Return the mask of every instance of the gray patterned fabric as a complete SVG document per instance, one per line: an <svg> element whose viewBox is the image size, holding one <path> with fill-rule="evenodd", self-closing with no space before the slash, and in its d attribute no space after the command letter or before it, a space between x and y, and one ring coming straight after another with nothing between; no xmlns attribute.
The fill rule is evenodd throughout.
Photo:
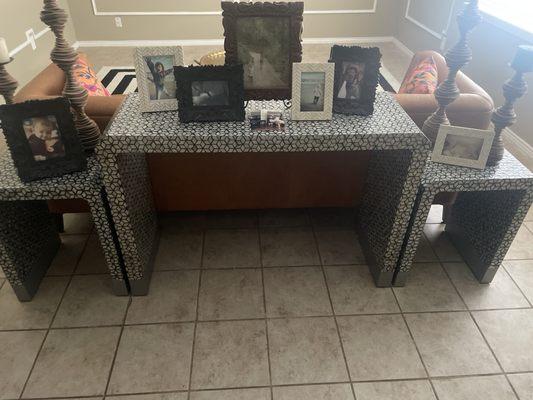
<svg viewBox="0 0 533 400"><path fill-rule="evenodd" d="M113 282L113 286L117 294L128 294L122 271L120 259L113 236L113 224L109 221L107 199L101 177L101 169L95 157L89 157L87 170L59 177L26 183L21 182L17 174L10 155L6 153L0 157L0 203L2 211L2 218L0 223L1 261L5 274L12 286L24 286L28 278L35 272L31 269L40 262L44 252L48 251L55 255L55 251L50 250L59 243L59 237L51 220L45 200L58 199L82 199L88 202L110 272ZM49 265L43 262L41 266L46 269Z"/></svg>
<svg viewBox="0 0 533 400"><path fill-rule="evenodd" d="M402 287L406 282L431 205L436 195L443 192L460 192L447 222L446 230L477 278L482 283L490 283L503 260L533 201L533 174L509 153L505 152L504 158L498 166L488 167L484 170L479 170L436 163L429 161L425 170L418 193L410 229L406 237L405 250L402 255L395 284Z"/></svg>
<svg viewBox="0 0 533 400"><path fill-rule="evenodd" d="M287 125L284 132L259 132L250 130L249 122L199 123L181 124L176 111L147 114L139 113L139 95L133 94L127 97L108 128L96 152L103 166L104 179L133 294L146 294L152 267L152 261L157 244L157 222L145 160L144 153L209 153L357 151L374 150L361 212L361 238L377 284L383 286L391 285L418 186L428 156L429 142L390 94L383 92L377 95L374 115L366 117L335 115L332 121L290 121L290 111L284 109L282 102L250 102L247 110L271 109L283 111Z"/></svg>

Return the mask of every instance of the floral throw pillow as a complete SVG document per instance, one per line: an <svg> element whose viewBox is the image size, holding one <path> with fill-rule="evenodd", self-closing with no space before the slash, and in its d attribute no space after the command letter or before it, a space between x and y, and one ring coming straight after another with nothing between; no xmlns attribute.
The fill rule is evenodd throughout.
<svg viewBox="0 0 533 400"><path fill-rule="evenodd" d="M94 71L90 66L86 60L81 57L79 57L73 67L73 72L75 77L79 84L85 88L88 92L89 96L111 96L110 92L104 87L97 77Z"/></svg>
<svg viewBox="0 0 533 400"><path fill-rule="evenodd" d="M433 57L430 56L420 62L416 67L412 69L411 74L405 78L398 93L409 94L432 94L436 91L438 84L438 71L437 66Z"/></svg>

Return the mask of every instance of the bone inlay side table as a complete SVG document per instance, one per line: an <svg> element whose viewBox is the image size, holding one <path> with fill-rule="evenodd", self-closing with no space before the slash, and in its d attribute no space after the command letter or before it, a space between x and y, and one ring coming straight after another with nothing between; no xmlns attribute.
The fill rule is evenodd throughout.
<svg viewBox="0 0 533 400"><path fill-rule="evenodd" d="M490 283L494 277L519 229L533 201L533 174L509 153L505 152L504 157L499 165L479 170L436 163L429 161L422 179L416 201L410 228L406 235L405 250L402 255L394 285L401 286L406 284L410 269L417 266L413 262L428 214L435 195L444 192L460 192L448 216L445 231L480 283Z"/></svg>

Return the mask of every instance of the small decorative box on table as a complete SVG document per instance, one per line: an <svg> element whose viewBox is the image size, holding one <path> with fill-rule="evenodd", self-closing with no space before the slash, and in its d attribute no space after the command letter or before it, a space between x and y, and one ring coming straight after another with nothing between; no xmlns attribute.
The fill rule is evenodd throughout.
<svg viewBox="0 0 533 400"><path fill-rule="evenodd" d="M108 127L96 151L103 168L104 179L131 288L133 295L147 294L158 240L157 216L155 211L145 153L271 153L360 151L373 151L360 211L360 239L377 286L391 286L418 187L429 154L429 142L390 94L382 92L377 95L374 115L366 117L335 115L332 121L291 121L288 113L281 102L249 102L249 110L269 109L282 111L287 124L284 131L252 131L249 122L180 123L177 111L144 114L139 111L140 102L138 94L128 96Z"/></svg>
<svg viewBox="0 0 533 400"><path fill-rule="evenodd" d="M533 201L533 174L509 153L505 152L504 157L499 165L480 170L428 162L419 190L411 223L411 227L406 237L406 243L395 281L395 286L405 286L434 196L444 192L459 192L457 199L447 217L446 231L452 242L457 248L477 279L482 283L490 283L494 277L519 229Z"/></svg>
<svg viewBox="0 0 533 400"><path fill-rule="evenodd" d="M18 176L9 153L5 153L0 156L0 262L6 276L20 301L30 301L35 294L41 281L60 246L60 238L53 220L48 210L46 200L57 199L82 199L88 202L111 275L113 290L118 295L127 295L128 291L124 277L114 235L99 165L94 157L88 158L88 167L85 171L66 175L58 178L51 178L23 184Z"/></svg>

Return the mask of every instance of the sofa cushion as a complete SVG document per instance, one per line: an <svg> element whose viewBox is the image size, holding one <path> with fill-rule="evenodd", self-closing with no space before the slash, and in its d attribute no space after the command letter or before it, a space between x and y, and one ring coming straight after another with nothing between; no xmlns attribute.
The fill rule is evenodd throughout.
<svg viewBox="0 0 533 400"><path fill-rule="evenodd" d="M420 61L420 63L413 68L411 70L406 76L398 93L407 94L433 94L438 86L438 70L434 57L430 56Z"/></svg>
<svg viewBox="0 0 533 400"><path fill-rule="evenodd" d="M99 80L94 71L87 61L84 57L79 57L74 66L73 67L73 72L75 77L79 84L85 88L88 92L89 96L111 96L110 92L105 88Z"/></svg>

